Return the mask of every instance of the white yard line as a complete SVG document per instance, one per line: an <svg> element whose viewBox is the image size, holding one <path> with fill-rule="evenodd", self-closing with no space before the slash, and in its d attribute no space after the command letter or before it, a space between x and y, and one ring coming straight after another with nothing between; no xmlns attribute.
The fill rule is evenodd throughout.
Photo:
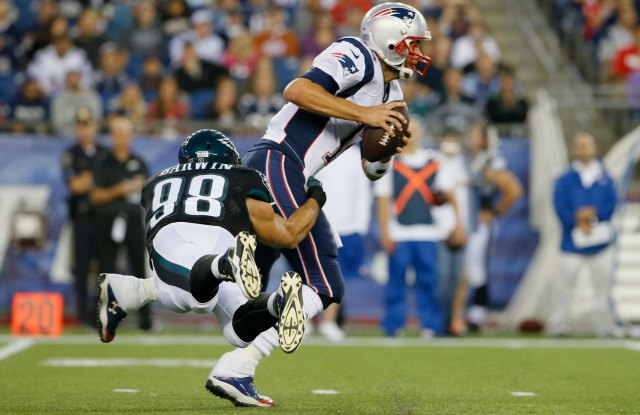
<svg viewBox="0 0 640 415"><path fill-rule="evenodd" d="M35 341L31 339L16 339L10 337L11 341L6 345L0 348L0 361L19 353L29 348L35 344Z"/></svg>
<svg viewBox="0 0 640 415"><path fill-rule="evenodd" d="M448 338L429 340L413 338L351 337L340 343L332 343L318 337L311 337L303 341L305 347L376 347L396 348L413 347L436 348L484 348L517 349L531 348L542 349L623 349L640 351L640 341L625 339L559 339L545 338L535 339L503 338ZM145 336L123 335L114 340L113 345L165 346L176 345L229 346L223 336L189 335L149 335ZM0 335L0 342L8 341L13 342L28 342L28 347L32 344L73 345L93 345L99 347L111 347L100 343L96 335L66 335L55 338L37 337L31 337L19 340L7 335ZM12 345L6 345L2 350Z"/></svg>

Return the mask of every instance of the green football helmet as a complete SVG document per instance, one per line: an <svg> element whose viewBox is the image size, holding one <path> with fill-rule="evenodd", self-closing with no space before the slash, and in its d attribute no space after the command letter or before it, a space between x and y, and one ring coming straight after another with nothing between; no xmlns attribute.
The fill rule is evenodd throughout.
<svg viewBox="0 0 640 415"><path fill-rule="evenodd" d="M197 161L198 162L215 162L235 165L240 164L240 157L238 152L232 141L225 135L217 130L207 129L203 129L195 132L188 136L179 148L178 161L181 164Z"/></svg>

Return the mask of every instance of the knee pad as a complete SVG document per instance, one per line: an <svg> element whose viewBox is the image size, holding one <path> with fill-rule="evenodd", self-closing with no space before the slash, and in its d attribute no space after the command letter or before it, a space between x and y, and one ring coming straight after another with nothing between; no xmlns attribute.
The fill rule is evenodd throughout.
<svg viewBox="0 0 640 415"><path fill-rule="evenodd" d="M214 255L205 255L197 260L194 264L191 270L189 280L189 289L191 294L199 303L206 303L212 299L217 294L219 285L221 281L219 279L215 278L211 270L211 265L216 256Z"/></svg>

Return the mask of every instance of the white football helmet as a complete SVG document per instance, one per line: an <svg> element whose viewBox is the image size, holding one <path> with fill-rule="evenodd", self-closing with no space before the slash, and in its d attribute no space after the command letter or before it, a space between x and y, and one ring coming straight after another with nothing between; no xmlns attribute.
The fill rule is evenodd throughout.
<svg viewBox="0 0 640 415"><path fill-rule="evenodd" d="M409 78L413 72L423 76L431 62L430 58L422 54L418 44L422 40L430 40L431 36L424 18L418 10L411 6L401 3L389 2L380 4L370 9L363 18L361 25L361 38L369 47L373 49L381 60L399 71L402 78Z"/></svg>

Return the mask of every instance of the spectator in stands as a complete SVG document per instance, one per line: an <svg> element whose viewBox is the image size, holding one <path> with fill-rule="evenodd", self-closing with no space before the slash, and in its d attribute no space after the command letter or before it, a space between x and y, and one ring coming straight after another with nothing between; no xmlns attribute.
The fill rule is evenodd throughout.
<svg viewBox="0 0 640 415"><path fill-rule="evenodd" d="M123 52L119 50L117 44L113 42L106 42L100 47L99 51L100 55L99 68L95 75L95 87L101 98L105 108L112 98L118 95L122 90L130 81L125 71L125 63L126 58Z"/></svg>
<svg viewBox="0 0 640 415"><path fill-rule="evenodd" d="M239 112L245 124L259 131L266 129L267 125L270 120L282 107L286 103L281 93L276 88L277 84L271 61L266 58L261 59L251 80L250 91L242 95L238 103Z"/></svg>
<svg viewBox="0 0 640 415"><path fill-rule="evenodd" d="M15 94L15 88L16 76L20 70L20 65L17 53L18 47L14 40L15 38L5 33L0 32L0 113L2 104L10 103Z"/></svg>
<svg viewBox="0 0 640 415"><path fill-rule="evenodd" d="M69 33L69 25L67 19L63 16L57 14L57 6L54 2L48 1L44 1L40 3L39 11L43 11L42 20L38 20L37 24L32 28L32 32L28 33L23 42L22 46L25 50L25 63L31 62L38 51L50 45L58 38ZM49 3L52 3L52 9L50 8ZM50 11L54 13L49 15Z"/></svg>
<svg viewBox="0 0 640 415"><path fill-rule="evenodd" d="M16 24L18 17L18 13L11 0L0 0L0 35L4 40L4 44L13 47L18 47L21 41L21 34Z"/></svg>
<svg viewBox="0 0 640 415"><path fill-rule="evenodd" d="M582 3L582 11L584 20L583 27L583 33L584 39L589 41L593 40L597 40L602 33L615 16L617 0L582 0L576 3Z"/></svg>
<svg viewBox="0 0 640 415"><path fill-rule="evenodd" d="M426 85L413 78L406 80L403 84L404 100L407 104L409 112L414 116L425 117L435 109L439 103L441 99L439 94L433 91Z"/></svg>
<svg viewBox="0 0 640 415"><path fill-rule="evenodd" d="M247 14L246 18L247 20L250 33L254 36L266 30L268 26L268 11L270 7L270 0L250 0Z"/></svg>
<svg viewBox="0 0 640 415"><path fill-rule="evenodd" d="M372 201L371 183L361 171L361 158L359 146L351 146L316 176L327 190L327 202L323 209L332 226L339 235L342 245L338 251L338 263L345 279L354 278L362 278L365 265L364 237L369 231L371 217ZM338 304L334 304L324 311L318 330L322 335L331 341L342 341L346 336L344 331L337 324L339 309ZM345 205L344 200L350 200L349 204Z"/></svg>
<svg viewBox="0 0 640 415"><path fill-rule="evenodd" d="M100 126L102 115L102 102L98 94L94 90L82 87L82 71L72 70L66 75L66 89L55 97L52 102L51 114L53 129L56 134L71 136L75 130L75 115L79 108L86 107L95 115L96 121Z"/></svg>
<svg viewBox="0 0 640 415"><path fill-rule="evenodd" d="M441 29L444 34L453 40L466 35L473 20L477 17L477 10L472 7L467 3L462 1L448 1L445 5L440 18Z"/></svg>
<svg viewBox="0 0 640 415"><path fill-rule="evenodd" d="M228 77L229 73L225 67L200 59L197 54L193 44L187 42L184 46L181 63L175 72L175 76L180 89L188 93L206 89L210 90L216 87L217 83L221 77Z"/></svg>
<svg viewBox="0 0 640 415"><path fill-rule="evenodd" d="M224 53L223 60L223 64L229 71L232 77L239 86L243 86L252 76L259 59L259 55L254 43L253 37L247 33L243 33L231 39L229 46Z"/></svg>
<svg viewBox="0 0 640 415"><path fill-rule="evenodd" d="M363 18L366 11L361 10L359 7L350 7L345 10L344 16L345 18L337 28L338 37L353 36L357 37L361 35L360 26ZM367 3L373 6L368 0L364 1L365 2L359 1L362 3ZM341 2L336 4L338 6L340 5L345 2ZM335 6L334 8L331 10L335 10Z"/></svg>
<svg viewBox="0 0 640 415"><path fill-rule="evenodd" d="M317 56L332 43L336 40L336 30L335 23L330 13L325 12L316 16L313 27L301 38L301 56Z"/></svg>
<svg viewBox="0 0 640 415"><path fill-rule="evenodd" d="M95 210L89 199L90 192L94 189L95 183L93 173L96 161L106 156L108 150L95 142L98 130L96 121L90 109L82 107L77 110L74 116L76 143L65 151L62 161L65 178L70 194L68 200L69 216L73 231L73 251L74 265L73 269L75 290L77 306L77 317L80 324L95 326L95 305L88 302L87 281L91 262L95 255L96 223Z"/></svg>
<svg viewBox="0 0 640 415"><path fill-rule="evenodd" d="M141 131L146 117L146 104L140 89L136 83L131 82L124 87L120 94L110 100L107 110L109 121L115 117L124 115L131 120L135 131Z"/></svg>
<svg viewBox="0 0 640 415"><path fill-rule="evenodd" d="M150 125L150 130L157 133L165 130L163 135L168 138L175 135L178 122L189 119L189 108L187 102L180 92L175 78L168 76L163 79L159 87L158 94L155 100L151 102L148 108L146 119L148 121L156 121L155 125Z"/></svg>
<svg viewBox="0 0 640 415"><path fill-rule="evenodd" d="M428 339L444 333L444 327L437 293L438 289L438 262L437 247L439 242L445 240L454 227L456 222L451 217L443 216L443 211L436 204L447 200L455 200L452 190L452 184L446 174L439 170L439 164L435 157L435 153L422 147L423 130L415 117L410 124L412 137L402 153L394 159L392 171L376 182L373 189L378 199L377 214L382 246L389 256L388 275L389 279L385 289L385 312L381 323L386 336L398 336L405 325L407 315L406 294L406 274L409 266L415 270L415 284L417 311L421 326L421 336Z"/></svg>
<svg viewBox="0 0 640 415"><path fill-rule="evenodd" d="M261 55L273 58L297 57L299 52L298 42L295 34L285 26L284 13L280 8L272 7L267 12L266 19L267 21L265 30L255 36L256 47Z"/></svg>
<svg viewBox="0 0 640 415"><path fill-rule="evenodd" d="M603 37L598 46L598 57L602 68L601 73L601 79L607 79L612 77L612 62L617 52L629 46L634 44L635 39L634 34L638 21L637 12L633 6L634 5L622 6L626 3L622 2L620 7L617 20L606 32Z"/></svg>
<svg viewBox="0 0 640 415"><path fill-rule="evenodd" d="M163 78L164 78L164 70L160 59L156 56L149 56L144 61L141 75L138 81L146 102L151 102L156 96Z"/></svg>
<svg viewBox="0 0 640 415"><path fill-rule="evenodd" d="M515 74L511 68L503 68L500 75L500 84L499 91L490 98L486 105L486 116L491 123L522 123L526 121L528 110L528 103L526 99L519 91L516 84Z"/></svg>
<svg viewBox="0 0 640 415"><path fill-rule="evenodd" d="M423 77L418 78L418 81L428 86L431 91L433 91L440 96L444 95L445 90L444 83L444 76L445 72L449 67L449 59L452 43L450 39L446 37L439 37L430 42L426 42L425 47L425 55L430 56L432 59L431 65Z"/></svg>
<svg viewBox="0 0 640 415"><path fill-rule="evenodd" d="M473 97L475 106L480 110L484 109L490 97L499 90L500 80L498 73L498 68L496 62L487 54L481 53L476 60L471 71L464 76L461 88L463 95Z"/></svg>
<svg viewBox="0 0 640 415"><path fill-rule="evenodd" d="M585 266L588 270L594 290L592 321L594 332L601 337L613 334L614 322L609 305L611 272L613 263L611 245L613 241L613 231L611 220L617 201L615 185L602 164L597 158L597 148L593 136L583 132L574 137L572 146L574 161L569 170L557 179L554 191L554 206L562 227L562 236L560 262L554 286L554 307L549 319L548 332L554 335L570 335L570 307L577 279Z"/></svg>
<svg viewBox="0 0 640 415"><path fill-rule="evenodd" d="M169 48L171 63L173 67L177 67L181 64L184 48L187 43L192 43L199 58L210 63L217 64L221 64L224 51L224 42L218 35L214 33L212 25L212 14L207 10L200 10L193 13L191 17L192 29L188 31L178 35L171 40Z"/></svg>
<svg viewBox="0 0 640 415"><path fill-rule="evenodd" d="M464 244L466 240L460 235L468 232L470 223L469 186L470 179L467 165L460 141L460 134L455 130L446 130L440 139L439 148L437 152L437 159L440 164L439 171L451 178L460 217L456 219L456 227L448 236L445 243L439 245L438 258L439 268L438 295L441 308L443 313L444 327L449 333L456 334L452 327L455 297L457 288L463 276L464 258L465 253Z"/></svg>
<svg viewBox="0 0 640 415"><path fill-rule="evenodd" d="M37 80L40 87L47 96L52 96L62 91L65 85L65 79L67 74L71 71L80 72L84 88L89 86L92 79L92 71L91 66L84 52L73 45L71 39L66 33L53 40L52 44L37 52L33 60L29 65L27 69L28 75Z"/></svg>
<svg viewBox="0 0 640 415"><path fill-rule="evenodd" d="M139 60L146 56L152 55L161 57L166 56L164 35L157 16L154 1L144 0L139 2L134 6L135 16L134 24L127 30L123 32L120 41L121 45L132 54L131 59Z"/></svg>
<svg viewBox="0 0 640 415"><path fill-rule="evenodd" d="M634 30L634 42L628 46L618 50L613 57L611 74L614 79L618 79L625 80L631 72L640 71L640 25L637 25Z"/></svg>
<svg viewBox="0 0 640 415"><path fill-rule="evenodd" d="M77 47L83 50L86 54L93 67L96 68L99 63L101 45L107 41L107 37L102 34L100 26L100 18L96 10L88 8L81 13L77 23L77 34L75 37L74 42Z"/></svg>
<svg viewBox="0 0 640 415"><path fill-rule="evenodd" d="M8 117L11 121L11 130L16 133L31 132L45 132L49 118L49 100L44 96L37 83L34 79L27 79L22 85L18 94L11 102L9 106Z"/></svg>
<svg viewBox="0 0 640 415"><path fill-rule="evenodd" d="M241 127L238 122L236 106L237 102L237 88L235 82L229 78L222 78L218 84L216 91L215 96L206 113L206 118L214 121L216 128L224 131L228 131L232 128L236 127Z"/></svg>
<svg viewBox="0 0 640 415"><path fill-rule="evenodd" d="M144 160L132 152L131 147L133 132L131 123L126 117L116 117L111 121L110 132L112 147L105 155L96 161L94 176L95 186L90 193L90 200L96 209L96 245L100 272L125 272L116 268L117 253L122 245L126 248L128 262L130 266L130 274L143 279L146 274L145 249L144 211L140 207L141 192L144 181L148 176L148 169ZM138 327L148 332L152 327L152 323L149 305L140 308Z"/></svg>
<svg viewBox="0 0 640 415"><path fill-rule="evenodd" d="M188 30L190 21L189 16L189 7L185 0L168 0L161 5L161 15L163 32L166 38L170 38L184 31Z"/></svg>
<svg viewBox="0 0 640 415"><path fill-rule="evenodd" d="M430 131L436 136L440 135L447 129L454 129L460 132L464 132L472 122L476 120L481 116L481 112L473 106L473 98L464 95L462 91L462 85L463 75L462 70L455 68L448 68L444 75L444 94L441 101L435 111L430 114L427 119L427 125Z"/></svg>
<svg viewBox="0 0 640 415"><path fill-rule="evenodd" d="M453 67L461 69L467 72L472 69L474 63L480 54L485 54L492 58L495 62L500 62L501 56L497 43L489 34L487 30L486 25L483 21L479 20L471 24L467 34L456 39L453 44L451 52L451 63Z"/></svg>

